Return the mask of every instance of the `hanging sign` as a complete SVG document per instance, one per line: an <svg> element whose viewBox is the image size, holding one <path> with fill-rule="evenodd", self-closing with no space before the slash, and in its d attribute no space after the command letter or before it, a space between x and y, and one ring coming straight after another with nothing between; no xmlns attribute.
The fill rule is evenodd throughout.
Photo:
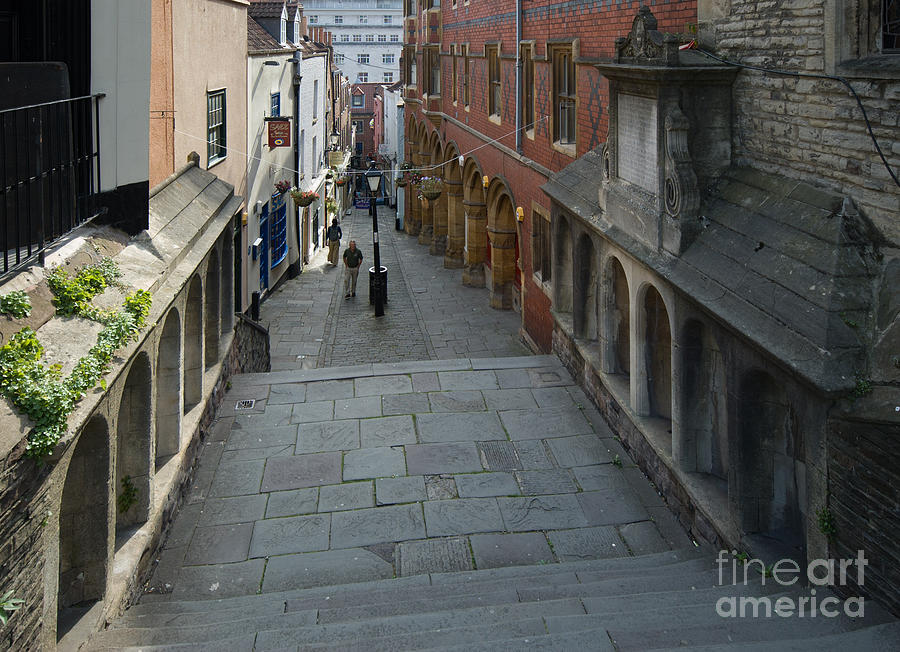
<svg viewBox="0 0 900 652"><path fill-rule="evenodd" d="M289 120L275 120L267 119L268 133L268 144L269 148L286 147L291 147L291 124Z"/></svg>

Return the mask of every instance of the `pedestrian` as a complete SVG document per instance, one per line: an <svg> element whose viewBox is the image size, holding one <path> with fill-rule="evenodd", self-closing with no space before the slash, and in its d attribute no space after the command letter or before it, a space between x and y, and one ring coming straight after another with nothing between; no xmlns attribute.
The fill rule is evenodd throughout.
<svg viewBox="0 0 900 652"><path fill-rule="evenodd" d="M360 265L363 259L363 255L361 251L357 249L355 240L350 240L348 248L343 252L343 259L347 273L344 284L345 294L345 298L355 297L358 273Z"/></svg>
<svg viewBox="0 0 900 652"><path fill-rule="evenodd" d="M333 218L331 226L328 229L326 233L326 239L328 247L328 262L335 267L337 264L340 241L342 237L342 231L338 223L337 218Z"/></svg>

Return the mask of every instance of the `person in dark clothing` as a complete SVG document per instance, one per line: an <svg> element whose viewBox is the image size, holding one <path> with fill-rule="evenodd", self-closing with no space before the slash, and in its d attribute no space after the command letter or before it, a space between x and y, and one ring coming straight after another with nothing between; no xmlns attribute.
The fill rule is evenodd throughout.
<svg viewBox="0 0 900 652"><path fill-rule="evenodd" d="M338 223L336 218L333 218L332 223L326 232L326 238L328 246L328 261L332 266L337 264L340 241L342 237L342 231Z"/></svg>
<svg viewBox="0 0 900 652"><path fill-rule="evenodd" d="M344 285L345 294L345 298L355 297L356 291L357 280L359 268L363 259L363 255L361 251L357 249L355 240L351 240L348 247L343 254L343 259L347 272Z"/></svg>

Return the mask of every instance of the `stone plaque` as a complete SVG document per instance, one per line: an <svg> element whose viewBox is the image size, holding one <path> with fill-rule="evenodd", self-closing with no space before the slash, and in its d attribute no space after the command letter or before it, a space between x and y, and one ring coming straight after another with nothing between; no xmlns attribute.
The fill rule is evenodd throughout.
<svg viewBox="0 0 900 652"><path fill-rule="evenodd" d="M658 192L657 108L655 100L637 96L619 93L617 108L617 162L618 176L627 181L633 183L654 194Z"/></svg>

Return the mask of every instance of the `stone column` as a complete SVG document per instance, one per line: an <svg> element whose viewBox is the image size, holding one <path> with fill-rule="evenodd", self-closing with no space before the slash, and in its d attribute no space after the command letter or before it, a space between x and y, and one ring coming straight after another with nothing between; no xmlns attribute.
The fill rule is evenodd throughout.
<svg viewBox="0 0 900 652"><path fill-rule="evenodd" d="M488 230L491 249L492 275L490 293L490 304L492 308L507 310L513 307L513 290L516 264L515 255L516 233L515 229L509 230L493 228Z"/></svg>
<svg viewBox="0 0 900 652"><path fill-rule="evenodd" d="M421 217L421 227L418 240L419 244L430 246L433 238L433 202L416 199L414 201L419 205ZM419 167L430 167L431 158L430 153L419 150ZM429 169L419 173L425 176L434 176L434 170ZM418 188L414 188L414 193L418 195Z"/></svg>
<svg viewBox="0 0 900 652"><path fill-rule="evenodd" d="M447 201L447 213L448 217L447 232L447 242L444 257L444 268L462 268L464 264L465 228L465 209L463 205L463 188L461 182L444 180L444 184Z"/></svg>
<svg viewBox="0 0 900 652"><path fill-rule="evenodd" d="M439 197L435 201L430 202L433 206L433 239L430 247L429 254L437 256L444 256L447 244L448 220L448 196L445 188Z"/></svg>
<svg viewBox="0 0 900 652"><path fill-rule="evenodd" d="M485 287L485 276L484 265L487 242L486 241L486 203L480 202L463 201L468 238L463 275L463 284L472 287Z"/></svg>

